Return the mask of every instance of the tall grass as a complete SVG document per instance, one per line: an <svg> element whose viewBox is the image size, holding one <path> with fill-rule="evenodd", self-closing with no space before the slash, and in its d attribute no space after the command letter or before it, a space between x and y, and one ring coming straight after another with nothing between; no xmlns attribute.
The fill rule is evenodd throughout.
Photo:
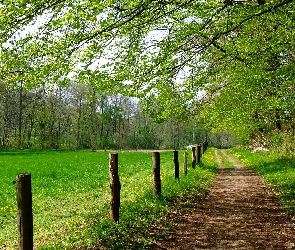
<svg viewBox="0 0 295 250"><path fill-rule="evenodd" d="M161 153L161 164L162 196L156 200L152 195L152 162L150 153L119 153L119 174L122 187L121 196L120 223L116 224L109 219L109 202L110 198L108 152L73 151L69 152L57 151L6 151L0 152L0 168L2 175L0 186L1 193L0 206L0 249L17 249L17 233L15 187L12 183L16 175L22 172L32 172L33 209L34 223L34 245L39 249L95 249L99 248L114 249L145 248L156 238L165 237L165 228L172 226L163 218L172 209L169 200L177 196L185 196L204 193L209 188L217 168L213 155L213 150L209 149L203 157L202 162L194 171L190 167L187 175L181 174L179 183L174 178L173 152ZM163 229L161 234L147 236L147 232L153 227ZM184 160L180 152L180 166Z"/></svg>
<svg viewBox="0 0 295 250"><path fill-rule="evenodd" d="M253 153L248 150L234 150L235 155L239 157L247 166L259 173L270 187L271 187L274 193L278 195L280 199L282 204L286 209L289 215L294 216L295 214L295 162L292 156L288 157L288 156L279 154L274 152L259 152Z"/></svg>

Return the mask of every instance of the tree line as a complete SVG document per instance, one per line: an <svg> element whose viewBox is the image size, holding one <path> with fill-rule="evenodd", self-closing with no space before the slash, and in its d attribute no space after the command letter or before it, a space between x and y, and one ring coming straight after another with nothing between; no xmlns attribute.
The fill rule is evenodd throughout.
<svg viewBox="0 0 295 250"><path fill-rule="evenodd" d="M201 142L205 137L206 132L202 126L194 122L190 123L169 119L161 123L156 123L148 114L143 112L139 100L118 94L105 93L88 84L80 84L72 83L66 86L54 86L44 84L32 89L26 89L21 84L16 87L0 82L0 123L1 149L127 149L156 149L163 148L176 149L183 148L192 143Z"/></svg>

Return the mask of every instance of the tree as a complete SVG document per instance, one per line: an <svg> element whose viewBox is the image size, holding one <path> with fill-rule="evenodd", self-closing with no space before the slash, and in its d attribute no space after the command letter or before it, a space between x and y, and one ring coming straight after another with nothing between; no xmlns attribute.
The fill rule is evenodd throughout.
<svg viewBox="0 0 295 250"><path fill-rule="evenodd" d="M293 126L294 120L294 96L292 75L294 74L294 39L291 38L292 30L290 10L291 6L283 6L284 2L280 2L273 6L272 10L267 6L263 6L263 10L252 20L248 20L245 26L236 30L231 34L234 38L229 41L223 42L219 47L224 49L215 48L217 56L221 59L212 58L212 64L209 66L212 73L208 74L211 84L208 85L207 90L214 101L205 100L206 106L203 117L211 121L211 126L218 130L229 128L237 132L240 138L251 139L265 138L274 131L281 132L285 127Z"/></svg>

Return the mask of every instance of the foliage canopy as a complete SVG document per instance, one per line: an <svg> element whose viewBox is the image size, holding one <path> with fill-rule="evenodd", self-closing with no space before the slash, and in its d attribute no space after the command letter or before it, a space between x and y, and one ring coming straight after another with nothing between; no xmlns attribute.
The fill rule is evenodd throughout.
<svg viewBox="0 0 295 250"><path fill-rule="evenodd" d="M46 1L42 0L29 1L23 0L10 1L4 0L0 6L1 29L0 33L1 55L0 79L15 86L21 82L29 88L42 83L65 84L70 80L95 85L97 88L140 98L144 106L160 120L170 117L180 119L199 114L205 119L209 128L219 129L235 129L240 136L245 138L258 131L281 130L283 123L293 127L294 107L294 40L294 21L295 17L293 0L261 0L255 1L231 0L219 1L165 0L161 1L145 0L126 0L122 1L110 0L101 1L61 0Z"/></svg>

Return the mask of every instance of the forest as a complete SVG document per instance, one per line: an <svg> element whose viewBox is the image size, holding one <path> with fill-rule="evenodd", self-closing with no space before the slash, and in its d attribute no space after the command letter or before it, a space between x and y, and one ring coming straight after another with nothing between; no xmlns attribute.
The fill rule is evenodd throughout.
<svg viewBox="0 0 295 250"><path fill-rule="evenodd" d="M35 1L17 0L13 2L3 0L0 5L0 81L1 87L0 120L1 148L88 148L95 149L118 148L182 148L211 136L213 146L229 146L237 143L254 147L260 146L294 152L294 98L295 94L294 73L294 41L294 0L266 0L250 1L236 0L214 1L180 1L126 0L88 1L74 0Z"/></svg>
<svg viewBox="0 0 295 250"><path fill-rule="evenodd" d="M200 124L171 120L160 123L156 123L148 114L143 112L138 99L127 97L117 94L109 94L97 91L94 86L73 83L66 87L58 86L52 90L45 85L30 90L20 87L16 88L6 86L2 83L0 91L0 113L1 149L89 149L93 150L98 149L177 149L187 147L192 141L200 143L205 140L207 130ZM212 143L220 143L224 140L224 147L234 141L226 142L226 138L230 138L229 134L224 133L210 136Z"/></svg>

